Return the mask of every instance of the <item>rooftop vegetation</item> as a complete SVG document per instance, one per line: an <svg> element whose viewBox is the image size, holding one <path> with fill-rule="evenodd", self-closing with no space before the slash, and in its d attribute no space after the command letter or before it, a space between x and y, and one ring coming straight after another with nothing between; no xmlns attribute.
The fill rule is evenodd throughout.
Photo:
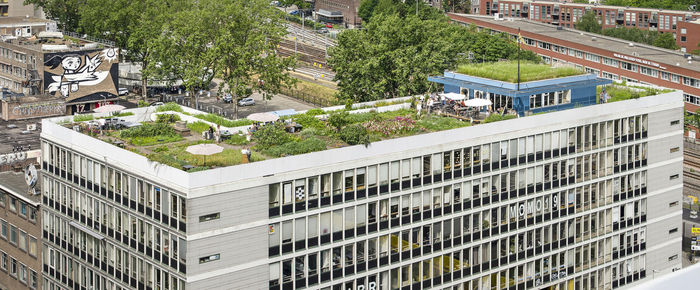
<svg viewBox="0 0 700 290"><path fill-rule="evenodd" d="M606 93L608 96L608 102L614 102L632 99L660 94L665 93L673 92L673 89L656 89L645 87L639 86L629 85L623 82L622 84L616 84L605 86L598 86L597 88L598 104L601 101L600 96L603 89L605 89Z"/></svg>
<svg viewBox="0 0 700 290"><path fill-rule="evenodd" d="M518 68L517 61L501 61L503 62L464 64L457 67L457 72L463 74L514 83L517 82L517 72ZM520 81L525 82L570 76L583 74L583 71L572 67L555 67L545 64L537 64L530 62L521 62L520 67Z"/></svg>

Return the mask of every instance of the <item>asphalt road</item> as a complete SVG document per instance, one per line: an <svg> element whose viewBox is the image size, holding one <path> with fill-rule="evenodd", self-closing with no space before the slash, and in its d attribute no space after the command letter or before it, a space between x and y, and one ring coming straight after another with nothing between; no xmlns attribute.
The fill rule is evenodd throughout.
<svg viewBox="0 0 700 290"><path fill-rule="evenodd" d="M282 95L276 95L270 100L263 100L262 95L255 92L252 96L256 104L253 106L238 107L238 118L244 118L249 115L255 113L276 111L280 110L293 109L297 111L306 110L314 108L316 106ZM200 97L198 100L199 106L199 110L220 115L232 119L236 118L234 111L234 104L229 103L225 103L221 100L217 102L216 98L213 96L211 97ZM168 96L165 101L167 102L172 101L191 107L195 106L182 96Z"/></svg>

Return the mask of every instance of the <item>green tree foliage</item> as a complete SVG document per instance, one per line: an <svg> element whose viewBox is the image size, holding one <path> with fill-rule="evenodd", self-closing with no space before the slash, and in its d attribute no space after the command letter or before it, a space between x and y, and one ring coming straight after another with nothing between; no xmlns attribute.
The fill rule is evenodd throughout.
<svg viewBox="0 0 700 290"><path fill-rule="evenodd" d="M338 45L329 50L329 63L336 73L341 99L352 99L355 103L418 94L436 90L435 86L427 80L428 76L439 74L446 69L454 68L459 61L465 60L467 52L472 51L476 61L497 61L501 59L516 59L518 46L503 34L491 35L485 32L478 33L470 28L452 24L444 17L438 19L422 20L410 14L405 16L395 13L374 15L371 22L362 30L351 30L341 33L338 38ZM534 53L523 50L521 54L522 59L536 62L540 59Z"/></svg>
<svg viewBox="0 0 700 290"><path fill-rule="evenodd" d="M304 0L281 0L280 3L281 5L286 6L296 5L297 8L301 9L305 9L310 7L310 3Z"/></svg>
<svg viewBox="0 0 700 290"><path fill-rule="evenodd" d="M416 8L418 8L417 16L421 19L425 20L432 19L441 19L445 17L439 10L427 5L424 1L417 0L362 0L358 9L358 16L366 23L370 22L372 16L383 14L388 15L393 14L397 14L403 17L410 15L416 16Z"/></svg>
<svg viewBox="0 0 700 290"><path fill-rule="evenodd" d="M445 11L460 13L469 13L471 10L471 1L469 0L444 0L442 3L444 12Z"/></svg>
<svg viewBox="0 0 700 290"><path fill-rule="evenodd" d="M113 0L109 1L99 0L81 0L85 4L81 6L79 24L81 32L94 36L114 41L118 47L122 48L127 60L141 64L142 74L142 92L144 99L147 92L146 88L148 80L154 73L148 69L154 51L153 42L161 33L163 25L169 21L176 9L187 9L189 3L185 0L144 0L140 1L122 0Z"/></svg>
<svg viewBox="0 0 700 290"><path fill-rule="evenodd" d="M696 0L604 0L603 4L607 5L620 6L640 7L647 8L656 8L678 10L683 10L687 11L691 5L696 5L696 10L700 8L700 3Z"/></svg>
<svg viewBox="0 0 700 290"><path fill-rule="evenodd" d="M341 110L343 111L333 112L331 113L328 118L328 122L332 127L336 129L336 131L340 131L340 130L351 122L349 114L347 111Z"/></svg>
<svg viewBox="0 0 700 290"><path fill-rule="evenodd" d="M602 29L594 12L588 12L583 15L583 17L575 24L575 28L581 30L600 34Z"/></svg>
<svg viewBox="0 0 700 290"><path fill-rule="evenodd" d="M366 128L358 124L354 124L352 125L346 126L341 129L339 133L339 138L350 145L356 145L361 144L366 146L370 144L370 138L368 132Z"/></svg>
<svg viewBox="0 0 700 290"><path fill-rule="evenodd" d="M661 33L652 43L652 45L663 48L671 49L674 50L679 48L676 43L676 41L672 34L669 32L667 33Z"/></svg>
<svg viewBox="0 0 700 290"><path fill-rule="evenodd" d="M258 130L253 133L252 137L257 143L259 145L263 147L267 147L284 144L288 142L293 141L292 135L286 132L283 124L279 123L275 123L261 126Z"/></svg>
<svg viewBox="0 0 700 290"><path fill-rule="evenodd" d="M48 18L57 21L60 28L69 31L78 31L79 26L81 9L87 0L25 0L23 4L27 5L32 4L36 7L41 7Z"/></svg>

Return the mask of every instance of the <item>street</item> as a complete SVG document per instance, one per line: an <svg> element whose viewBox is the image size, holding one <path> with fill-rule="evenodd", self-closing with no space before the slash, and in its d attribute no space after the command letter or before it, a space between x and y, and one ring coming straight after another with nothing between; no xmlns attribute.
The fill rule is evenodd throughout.
<svg viewBox="0 0 700 290"><path fill-rule="evenodd" d="M260 93L255 93L251 96L255 101L255 106L238 107L238 118L244 118L253 113L267 112L280 110L293 109L297 111L312 109L314 106L283 95L276 95L270 100L265 101ZM230 119L235 119L234 112L234 104L230 103L225 103L220 99L218 103L214 95L211 97L200 97L198 100L200 111L217 114ZM180 96L169 95L164 98L163 102L176 102L187 106L194 107L186 97Z"/></svg>

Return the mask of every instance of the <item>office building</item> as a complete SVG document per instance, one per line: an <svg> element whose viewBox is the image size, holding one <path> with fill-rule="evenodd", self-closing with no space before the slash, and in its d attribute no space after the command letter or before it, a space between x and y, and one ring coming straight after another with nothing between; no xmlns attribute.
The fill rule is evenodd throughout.
<svg viewBox="0 0 700 290"><path fill-rule="evenodd" d="M568 289L619 288L664 275L681 266L681 220L683 103L679 91L643 98L583 107L498 122L374 142L368 146L352 146L194 172L172 168L90 136L67 116L42 120L44 251L44 284L51 289L83 288L88 289L414 289L437 288L468 289L478 288L511 289L557 286ZM148 120L153 110L148 108L131 109L133 120Z"/></svg>

